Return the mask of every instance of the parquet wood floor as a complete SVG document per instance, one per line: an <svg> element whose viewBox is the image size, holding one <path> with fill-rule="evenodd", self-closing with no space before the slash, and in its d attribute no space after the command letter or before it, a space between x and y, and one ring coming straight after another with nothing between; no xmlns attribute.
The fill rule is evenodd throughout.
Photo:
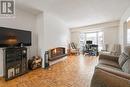
<svg viewBox="0 0 130 87"><path fill-rule="evenodd" d="M48 69L44 69L40 68L32 71L26 74L9 81L4 81L4 79L2 78L0 78L0 87L89 87L90 83L94 70L94 68L97 63L98 58L96 57L92 57L80 55L81 56L68 56L68 58L67 59L60 62L54 65L53 65Z"/></svg>

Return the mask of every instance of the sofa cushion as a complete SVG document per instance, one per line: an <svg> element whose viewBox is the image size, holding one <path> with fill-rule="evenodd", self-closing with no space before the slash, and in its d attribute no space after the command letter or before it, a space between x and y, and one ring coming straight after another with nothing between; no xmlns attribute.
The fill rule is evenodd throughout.
<svg viewBox="0 0 130 87"><path fill-rule="evenodd" d="M120 68L119 64L117 64L119 63L114 61L103 59L99 60L99 63L102 64L103 64L111 66L118 68Z"/></svg>
<svg viewBox="0 0 130 87"><path fill-rule="evenodd" d="M128 59L124 64L122 67L122 70L125 72L130 74L130 59Z"/></svg>
<svg viewBox="0 0 130 87"><path fill-rule="evenodd" d="M128 58L128 57L124 52L119 56L119 60L118 60L120 67L122 67L124 63L125 63Z"/></svg>

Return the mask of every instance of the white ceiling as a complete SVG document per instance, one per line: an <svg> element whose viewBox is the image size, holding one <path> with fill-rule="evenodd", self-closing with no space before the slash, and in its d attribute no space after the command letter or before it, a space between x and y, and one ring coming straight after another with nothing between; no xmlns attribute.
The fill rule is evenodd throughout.
<svg viewBox="0 0 130 87"><path fill-rule="evenodd" d="M17 5L20 7L30 7L32 8L41 10L51 12L55 14L65 21L70 27L76 27L89 25L99 23L107 22L116 20L120 20L121 17L125 11L130 5L130 0L15 0Z"/></svg>

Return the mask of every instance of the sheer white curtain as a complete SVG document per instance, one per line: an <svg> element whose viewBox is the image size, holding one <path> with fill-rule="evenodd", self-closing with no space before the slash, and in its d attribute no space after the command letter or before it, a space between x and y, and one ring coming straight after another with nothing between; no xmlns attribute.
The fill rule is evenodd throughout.
<svg viewBox="0 0 130 87"><path fill-rule="evenodd" d="M130 44L130 29L127 29L127 44Z"/></svg>

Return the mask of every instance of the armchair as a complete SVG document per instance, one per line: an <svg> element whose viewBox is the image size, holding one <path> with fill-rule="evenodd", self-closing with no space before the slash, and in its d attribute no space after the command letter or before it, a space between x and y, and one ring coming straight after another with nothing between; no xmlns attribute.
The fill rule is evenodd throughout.
<svg viewBox="0 0 130 87"><path fill-rule="evenodd" d="M79 54L79 50L77 46L73 41L71 44L70 42L70 53L73 54Z"/></svg>

